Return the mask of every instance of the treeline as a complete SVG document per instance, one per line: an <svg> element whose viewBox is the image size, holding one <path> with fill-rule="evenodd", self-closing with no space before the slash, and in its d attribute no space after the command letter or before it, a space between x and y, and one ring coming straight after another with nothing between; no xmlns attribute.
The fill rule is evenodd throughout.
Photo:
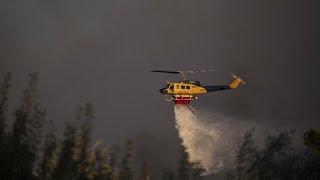
<svg viewBox="0 0 320 180"><path fill-rule="evenodd" d="M307 149L300 151L295 150L292 146L292 136L294 132L293 130L274 135L267 136L265 140L265 144L263 149L259 149L254 140L254 128L245 133L244 139L236 151L235 167L223 173L226 179L243 180L268 180L272 179L287 180L316 180L320 179L320 132L314 129L310 129L305 132L302 138Z"/></svg>
<svg viewBox="0 0 320 180"><path fill-rule="evenodd" d="M164 169L161 177L152 177L151 172L152 164L144 161L141 165L141 171L136 172L132 164L135 148L134 142L129 140L120 147L116 145L105 147L100 142L91 139L92 123L94 116L94 108L90 103L86 103L79 107L74 120L66 121L63 136L59 139L54 130L53 122L47 119L45 109L39 105L37 90L38 78L36 74L30 74L27 86L23 91L19 103L13 112L8 112L8 100L11 83L11 74L7 73L0 81L0 179L9 180L92 180L149 180L153 179L170 180L196 180L207 179L201 175L205 171L196 163L189 163L189 157L182 146L178 169ZM292 146L291 137L294 131L289 131L274 135L269 135L265 140L264 148L258 148L254 140L254 128L245 133L243 140L237 148L234 166L219 173L224 179L247 180L288 179L293 180L307 179L313 180L320 179L320 131L311 128L305 132L302 138L306 147L304 151L296 151Z"/></svg>
<svg viewBox="0 0 320 180"><path fill-rule="evenodd" d="M148 180L152 179L173 180L196 180L201 179L201 173L204 171L196 164L190 164L188 161L188 155L182 147L182 151L178 170L164 170L162 177L152 177L150 172L151 165L147 162L142 163L141 172L134 172L132 165L132 158L134 151L134 142L129 140L121 147L114 145L106 148L97 146L102 142L91 140L92 122L94 118L94 107L89 103L80 106L77 112L75 120L65 122L64 132L62 138L58 138L53 127L53 122L47 119L45 109L39 105L37 90L38 78L36 74L30 74L28 84L23 92L19 103L13 113L13 122L9 123L8 119L12 113L8 111L8 96L10 91L11 79L11 74L7 73L2 79L0 83L0 179L13 180L18 180L22 179L29 180L88 180L92 179L103 180ZM48 124L52 124L49 128L45 128Z"/></svg>

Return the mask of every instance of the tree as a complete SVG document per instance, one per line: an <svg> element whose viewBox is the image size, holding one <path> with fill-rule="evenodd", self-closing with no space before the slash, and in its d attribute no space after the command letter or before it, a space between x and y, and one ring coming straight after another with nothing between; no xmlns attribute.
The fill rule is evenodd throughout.
<svg viewBox="0 0 320 180"><path fill-rule="evenodd" d="M107 176L108 178L106 179L111 180L118 180L119 178L119 172L117 171L117 167L119 159L119 155L120 149L118 146L114 145L113 146L109 148L108 153L109 151L109 159L110 171L109 171Z"/></svg>
<svg viewBox="0 0 320 180"><path fill-rule="evenodd" d="M47 180L52 178L52 174L54 169L55 169L57 162L57 158L58 142L57 138L54 133L50 133L45 136L45 138L43 152L43 156L41 161L39 165L38 174L38 176L40 179Z"/></svg>
<svg viewBox="0 0 320 180"><path fill-rule="evenodd" d="M132 141L128 140L126 143L126 145L123 158L122 159L120 166L119 179L122 180L132 180L134 177L133 171L131 167L131 162L132 152L134 148L133 143Z"/></svg>
<svg viewBox="0 0 320 180"><path fill-rule="evenodd" d="M280 178L281 176L279 172L282 167L284 160L288 158L290 153L292 153L291 142L291 136L294 132L292 129L291 131L287 131L276 135L268 135L265 141L265 148L257 153L256 157L252 162L251 158L249 159L251 164L249 171L250 172L244 176L250 179L261 179L261 180L273 178Z"/></svg>
<svg viewBox="0 0 320 180"><path fill-rule="evenodd" d="M304 158L303 154L294 153L293 148L291 146L291 136L294 132L294 130L287 131L274 135L268 135L265 139L265 145L264 149L260 150L255 144L253 138L253 134L254 128L245 133L244 140L239 146L236 151L235 168L235 174L231 171L227 171L227 175L228 179L237 179L241 180L250 179L257 179L261 180L268 179L300 179L304 177L301 176L304 162Z"/></svg>
<svg viewBox="0 0 320 180"><path fill-rule="evenodd" d="M142 163L141 170L142 171L141 174L140 178L138 179L143 180L151 180L150 170L150 166L146 161Z"/></svg>
<svg viewBox="0 0 320 180"><path fill-rule="evenodd" d="M318 130L312 129L308 129L304 134L303 138L304 140L304 144L312 150L315 151L320 152L320 131Z"/></svg>
<svg viewBox="0 0 320 180"><path fill-rule="evenodd" d="M95 152L96 156L96 170L94 179L99 180L115 180L111 174L112 174L112 169L108 162L108 151L105 147L104 149L98 150Z"/></svg>
<svg viewBox="0 0 320 180"><path fill-rule="evenodd" d="M11 85L11 73L7 73L3 78L3 82L1 82L0 87L0 145L1 147L4 146L4 141L6 137L6 133L5 131L7 124L6 126L6 121L8 105L8 97L9 89Z"/></svg>
<svg viewBox="0 0 320 180"><path fill-rule="evenodd" d="M79 179L88 179L92 178L93 174L93 169L94 163L92 162L95 157L95 155L93 152L89 151L89 147L91 139L90 136L91 136L92 122L94 118L94 111L93 107L90 103L86 103L84 106L79 108L78 116L77 119L80 124L79 131L76 137L75 155L75 159L77 166Z"/></svg>
<svg viewBox="0 0 320 180"><path fill-rule="evenodd" d="M179 162L178 174L178 178L181 180L189 180L190 178L190 173L192 169L192 168L189 162L189 156L184 147L182 145L181 152L181 156Z"/></svg>
<svg viewBox="0 0 320 180"><path fill-rule="evenodd" d="M37 94L36 89L38 81L37 74L29 74L30 81L29 79L28 87L23 91L23 95L21 101L20 107L15 111L15 122L13 123L13 127L12 134L10 138L10 145L11 149L10 162L8 166L10 169L9 173L11 178L18 179L31 179L34 177L33 170L34 164L37 160L38 146L40 144L42 136L42 127L45 121L45 111L42 109L37 101Z"/></svg>
<svg viewBox="0 0 320 180"><path fill-rule="evenodd" d="M8 133L6 130L7 125L6 123L7 119L8 101L8 95L11 83L11 73L7 73L3 78L3 82L1 82L0 87L0 163L1 161L0 168L0 179L5 179L10 176L9 175L10 169L8 169L8 165L11 161L10 159L11 149L8 143Z"/></svg>
<svg viewBox="0 0 320 180"><path fill-rule="evenodd" d="M176 177L175 172L169 169L165 169L167 170L164 170L162 177L161 175L161 180L176 180Z"/></svg>
<svg viewBox="0 0 320 180"><path fill-rule="evenodd" d="M83 107L81 106L78 110L77 117L77 121L71 122L66 123L66 127L63 141L61 147L61 152L58 159L57 166L54 171L54 178L59 179L71 179L69 178L78 179L91 179L94 175L93 169L94 167L94 163L93 158L95 158L95 154L89 150L90 138L91 135L92 121L94 117L93 108L90 103L86 103Z"/></svg>
<svg viewBox="0 0 320 180"><path fill-rule="evenodd" d="M253 139L253 135L254 129L253 129L246 131L246 132L244 136L244 141L239 146L237 150L236 151L236 161L235 161L237 176L239 180L251 179L250 178L250 170L252 165L257 158L258 156L258 151Z"/></svg>
<svg viewBox="0 0 320 180"><path fill-rule="evenodd" d="M305 153L305 157L304 168L303 177L305 177L305 179L319 179L320 175L320 131L315 129L309 129L303 134L304 143L308 148L307 152Z"/></svg>
<svg viewBox="0 0 320 180"><path fill-rule="evenodd" d="M74 158L75 154L74 149L76 145L76 135L77 129L74 123L68 122L66 122L66 126L65 128L63 141L61 143L61 151L59 154L59 156L56 168L54 169L53 176L54 179L68 180L74 178L77 172L76 165Z"/></svg>
<svg viewBox="0 0 320 180"><path fill-rule="evenodd" d="M189 162L189 155L186 151L185 147L181 146L181 154L179 162L179 167L177 171L177 175L178 179L183 180L198 180L202 179L202 174L206 171L200 166L199 162L192 162L194 163Z"/></svg>
<svg viewBox="0 0 320 180"><path fill-rule="evenodd" d="M196 163L191 163L192 168L191 175L191 179L194 180L201 180L203 175L204 174L206 170L202 168L199 162L194 162Z"/></svg>

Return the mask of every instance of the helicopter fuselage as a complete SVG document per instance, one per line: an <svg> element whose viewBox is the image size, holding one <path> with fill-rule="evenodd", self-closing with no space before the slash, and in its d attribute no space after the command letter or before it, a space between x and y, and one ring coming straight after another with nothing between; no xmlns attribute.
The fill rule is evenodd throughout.
<svg viewBox="0 0 320 180"><path fill-rule="evenodd" d="M235 79L228 85L208 86L202 86L200 82L198 81L189 81L187 80L178 82L174 82L170 83L168 82L166 87L159 90L160 92L166 96L166 100L173 100L176 104L189 104L192 100L197 99L197 96L209 92L231 89L236 89L239 85L239 84L244 82L238 77L234 77ZM168 98L169 95L169 99Z"/></svg>
<svg viewBox="0 0 320 180"><path fill-rule="evenodd" d="M168 83L166 88L164 88L160 89L160 92L164 94L173 95L194 95L203 94L207 92L206 89L200 86L198 86L194 84L187 83L181 82L175 82L173 83Z"/></svg>
<svg viewBox="0 0 320 180"><path fill-rule="evenodd" d="M204 94L207 92L205 88L203 87L201 87L200 82L196 81L180 81L182 82L178 82L168 83L166 87L159 90L161 93L167 95L172 96L169 98L175 102L175 104L189 104L191 100L197 99L197 95Z"/></svg>

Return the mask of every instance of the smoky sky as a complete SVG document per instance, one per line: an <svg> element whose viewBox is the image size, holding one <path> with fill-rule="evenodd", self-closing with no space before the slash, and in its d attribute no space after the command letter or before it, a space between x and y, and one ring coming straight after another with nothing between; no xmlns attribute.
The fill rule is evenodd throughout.
<svg viewBox="0 0 320 180"><path fill-rule="evenodd" d="M149 147L145 147L154 161L163 162L163 157L177 157L179 144L177 133L174 127L173 105L164 101L158 91L164 84L165 80L173 81L180 79L173 75L149 73L152 69L171 70L184 70L215 69L215 73L197 74L188 78L199 80L208 85L220 85L230 82L229 71L238 74L247 81L247 85L237 90L213 93L202 96L193 104L197 108L220 113L244 121L267 122L273 127L280 126L291 126L295 128L320 127L318 112L320 96L318 74L319 64L319 14L317 1L292 0L290 1L278 0L143 0L67 1L63 0L49 1L14 1L2 0L0 4L0 67L1 75L9 71L13 73L12 104L17 103L19 94L26 84L28 72L39 72L39 92L42 105L47 109L49 119L53 120L61 133L64 121L73 119L77 105L87 101L92 102L96 110L96 118L94 124L94 137L103 140L107 143L120 143L127 138L137 138L141 145L145 140L150 143ZM168 158L169 164L162 165L175 164L176 158ZM160 154L158 160L155 153Z"/></svg>

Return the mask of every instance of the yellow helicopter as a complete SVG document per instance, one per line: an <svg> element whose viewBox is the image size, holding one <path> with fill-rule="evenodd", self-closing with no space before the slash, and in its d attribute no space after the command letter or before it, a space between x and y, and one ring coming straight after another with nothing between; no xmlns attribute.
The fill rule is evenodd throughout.
<svg viewBox="0 0 320 180"><path fill-rule="evenodd" d="M176 82L166 82L166 87L159 90L161 94L164 94L167 101L174 101L175 104L179 104L186 105L197 119L199 121L197 114L195 112L189 105L191 101L197 99L199 95L204 94L208 92L220 91L221 90L235 89L241 84L245 85L246 84L240 77L230 73L233 78L233 81L228 85L203 86L201 85L200 81L197 81L187 80L186 75L189 74L193 74L197 72L195 71L169 71L157 70L153 70L149 72L165 73L176 74L180 74L182 77L182 81ZM213 71L215 70L202 70L199 72L208 72Z"/></svg>
<svg viewBox="0 0 320 180"><path fill-rule="evenodd" d="M169 71L157 70L153 70L149 72L165 73L176 74L180 74L182 77L182 81L176 82L166 82L166 87L159 90L160 92L161 93L165 95L165 99L169 101L173 100L175 104L184 104L188 105L191 101L197 99L199 95L204 94L208 92L220 91L221 90L235 89L241 84L245 85L245 83L240 77L233 74L231 74L234 79L229 85L203 86L201 85L200 81L197 81L187 80L186 75L189 74L193 74L197 72L195 71ZM215 70L202 70L199 72L208 72L213 71Z"/></svg>

